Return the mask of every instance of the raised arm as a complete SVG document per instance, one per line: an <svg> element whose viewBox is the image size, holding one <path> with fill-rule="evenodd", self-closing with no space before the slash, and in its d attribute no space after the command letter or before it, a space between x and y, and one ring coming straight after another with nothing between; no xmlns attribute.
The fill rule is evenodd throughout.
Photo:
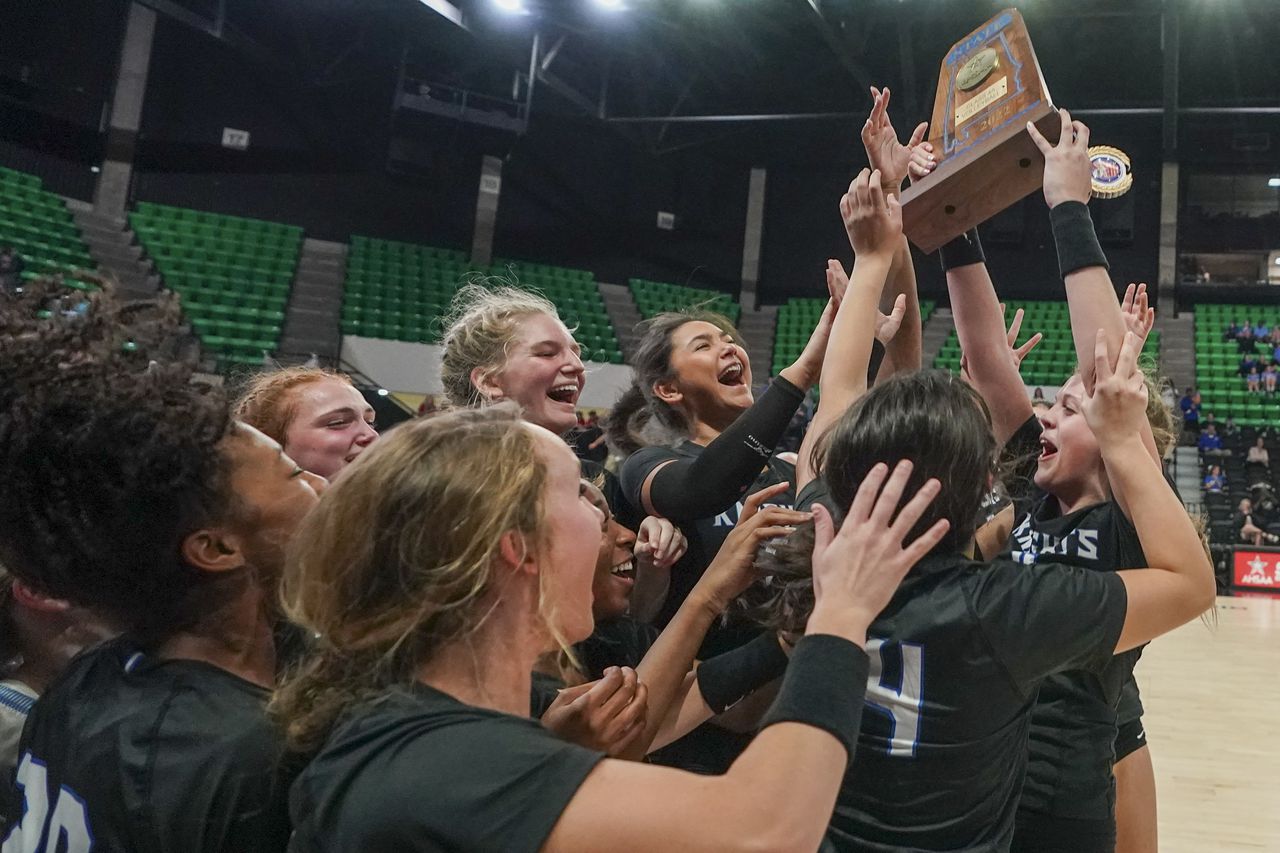
<svg viewBox="0 0 1280 853"><path fill-rule="evenodd" d="M837 261L828 262L828 287L836 289L848 283L826 348L819 406L803 440L798 455L796 487L800 489L818 474L813 465L813 451L829 427L867 389L867 371L876 325L877 307L901 232L901 209L896 198L883 196L878 172L864 169L851 184L840 203L841 214L855 252L853 278L846 281Z"/></svg>
<svg viewBox="0 0 1280 853"><path fill-rule="evenodd" d="M1142 371L1136 366L1142 342L1129 331L1113 367L1104 331L1099 330L1095 336L1094 387L1083 402L1084 414L1098 441L1109 474L1130 498L1131 516L1150 569L1119 572L1129 597L1125 621L1116 649L1117 653L1132 649L1195 618L1214 604L1215 591L1213 568L1189 515L1157 466L1151 465L1137 428L1146 422L1147 391Z"/></svg>
<svg viewBox="0 0 1280 853"><path fill-rule="evenodd" d="M773 452L808 390L820 377L828 339L838 306L836 293L828 303L814 331L798 359L780 373L755 403L706 446L696 459L671 460L651 469L636 489L641 505L646 512L679 521L687 521L716 515L733 505L757 477ZM635 493L628 484L630 466L646 451L640 451L624 464L622 480L629 497Z"/></svg>
<svg viewBox="0 0 1280 853"><path fill-rule="evenodd" d="M927 123L918 124L906 144L900 143L887 112L892 92L887 88L879 90L872 86L873 108L860 133L871 169L879 170L882 189L886 197L899 197L906 178L920 179L936 167L931 143L924 141ZM904 299L904 314L900 330L886 345L886 352L879 376L886 377L897 371L909 372L920 369L922 360L922 334L916 277L908 243L905 237L900 235L897 239L892 263L880 302L880 310L888 315L899 298Z"/></svg>
<svg viewBox="0 0 1280 853"><path fill-rule="evenodd" d="M976 228L943 247L941 253L957 333L970 380L990 409L995 437L1002 446L1032 415L1033 411L1014 357L1007 343L1003 312L987 270Z"/></svg>
<svg viewBox="0 0 1280 853"><path fill-rule="evenodd" d="M1044 195L1049 208L1060 269L1065 285L1076 352L1086 390L1094 380L1093 355L1097 334L1101 331L1110 352L1119 352L1126 332L1126 322L1108 271L1109 267L1097 237L1087 205L1091 195L1091 166L1088 151L1090 131L1082 122L1073 120L1063 108L1060 112L1062 127L1058 145L1051 145L1030 122L1027 131L1045 156ZM1147 455L1160 469L1161 461L1149 424L1144 421L1139 432ZM1115 497L1125 515L1131 517L1132 498L1114 483L1107 466Z"/></svg>
<svg viewBox="0 0 1280 853"><path fill-rule="evenodd" d="M1087 205L1091 195L1091 168L1088 150L1090 131L1082 122L1072 120L1068 110L1060 109L1061 133L1057 146L1050 143L1028 122L1028 132L1046 159L1043 191L1050 213L1060 266L1066 289L1076 352L1086 387L1092 384L1094 348L1097 330L1102 329L1110 352L1119 352L1125 332L1119 304L1108 270L1107 260L1097 240Z"/></svg>
<svg viewBox="0 0 1280 853"><path fill-rule="evenodd" d="M604 759L591 771L559 818L543 849L555 853L599 850L605 838L609 849L623 853L669 848L685 851L813 850L819 847L857 739L869 663L861 649L870 623L889 600L906 571L945 535L945 521L904 547L904 540L940 487L932 480L892 519L910 473L909 463L901 463L886 483L886 466L875 466L862 485L839 534L822 508L815 510L816 542L813 559L816 604L803 639L798 643L778 698L764 720L764 728L724 776L706 777L661 767Z"/></svg>

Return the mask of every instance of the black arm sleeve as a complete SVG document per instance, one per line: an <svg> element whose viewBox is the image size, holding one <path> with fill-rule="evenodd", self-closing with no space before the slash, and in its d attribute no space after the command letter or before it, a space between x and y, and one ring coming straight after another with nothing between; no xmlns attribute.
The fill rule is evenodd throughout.
<svg viewBox="0 0 1280 853"><path fill-rule="evenodd" d="M654 477L650 490L650 501L657 513L675 521L712 517L730 507L755 480L771 455L804 398L804 392L783 378L777 376L759 399L694 459L681 459L660 469Z"/></svg>
<svg viewBox="0 0 1280 853"><path fill-rule="evenodd" d="M768 631L751 642L703 662L696 670L696 679L704 701L714 713L719 714L757 689L785 674L789 659L774 634Z"/></svg>

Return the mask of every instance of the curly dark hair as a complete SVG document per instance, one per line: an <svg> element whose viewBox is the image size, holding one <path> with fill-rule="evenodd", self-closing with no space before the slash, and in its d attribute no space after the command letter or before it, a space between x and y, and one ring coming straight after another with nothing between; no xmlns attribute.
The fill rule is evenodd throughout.
<svg viewBox="0 0 1280 853"><path fill-rule="evenodd" d="M51 595L72 601L116 619L139 636L163 637L174 630L194 586L204 583L203 574L183 562L180 548L184 537L235 506L230 492L228 464L218 446L232 426L227 403L220 389L192 383L193 365L162 358L180 333L181 313L173 296L124 303L108 279L89 292L70 288L57 278L31 281L22 294L0 296L0 561L14 576Z"/></svg>

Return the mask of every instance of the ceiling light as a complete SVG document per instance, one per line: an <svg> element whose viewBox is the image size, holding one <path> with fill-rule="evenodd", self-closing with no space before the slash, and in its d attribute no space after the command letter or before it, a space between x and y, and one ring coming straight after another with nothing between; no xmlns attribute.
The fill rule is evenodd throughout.
<svg viewBox="0 0 1280 853"><path fill-rule="evenodd" d="M389 395L388 389L384 388L379 388L377 391L378 396L385 397Z"/></svg>
<svg viewBox="0 0 1280 853"><path fill-rule="evenodd" d="M494 5L501 11L510 14L525 14L527 10L524 4L524 0L493 0Z"/></svg>
<svg viewBox="0 0 1280 853"><path fill-rule="evenodd" d="M1268 181L1268 186L1272 188L1280 188L1280 177L1271 177Z"/></svg>
<svg viewBox="0 0 1280 853"><path fill-rule="evenodd" d="M595 0L596 5L603 9L611 11L619 11L623 9L623 0Z"/></svg>

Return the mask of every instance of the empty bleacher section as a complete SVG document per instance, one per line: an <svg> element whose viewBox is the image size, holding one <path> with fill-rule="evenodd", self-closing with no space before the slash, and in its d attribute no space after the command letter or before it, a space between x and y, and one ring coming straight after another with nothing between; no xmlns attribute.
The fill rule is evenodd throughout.
<svg viewBox="0 0 1280 853"><path fill-rule="evenodd" d="M827 301L825 298L803 298L793 297L779 309L775 338L771 373L775 375L798 358L820 318ZM932 300L922 300L920 304L921 324L927 323L936 305Z"/></svg>
<svg viewBox="0 0 1280 853"><path fill-rule="evenodd" d="M1227 339L1225 334L1232 321L1238 324L1263 322L1270 328L1280 321L1280 306L1202 304L1196 307L1195 317L1196 365L1196 386L1202 395L1201 424L1211 412L1220 423L1230 416L1238 426L1255 428L1280 424L1280 395L1250 392L1240 371L1240 364L1245 355L1236 340ZM1270 362L1276 346L1259 342L1253 355L1260 360L1265 356Z"/></svg>
<svg viewBox="0 0 1280 853"><path fill-rule="evenodd" d="M622 353L591 272L516 261L496 260L490 270L475 270L460 251L353 235L348 262L346 289L341 321L344 334L428 343L437 342L442 331L441 318L447 311L451 299L469 271L514 277L520 286L543 293L555 304L561 316L573 330L587 360L622 364Z"/></svg>
<svg viewBox="0 0 1280 853"><path fill-rule="evenodd" d="M22 258L26 267L21 276L26 279L45 274L73 275L77 270L93 271L96 267L63 200L55 194L43 189L41 180L37 176L0 167L0 246L11 245Z"/></svg>
<svg viewBox="0 0 1280 853"><path fill-rule="evenodd" d="M262 363L264 353L277 350L288 295L302 240L301 227L142 202L130 216L131 225L168 287L181 295L183 307L207 352L215 356L222 366Z"/></svg>
<svg viewBox="0 0 1280 853"><path fill-rule="evenodd" d="M1019 347L1038 331L1045 336L1021 364L1021 373L1026 384L1033 386L1061 386L1075 370L1077 360L1072 337L1068 307L1065 302L1027 302L1007 302L1005 310L1005 325L1011 322L1018 308L1023 308L1025 315L1016 343ZM953 330L934 362L935 367L959 371L961 352L957 335ZM1143 356L1158 364L1160 345L1160 332L1153 329L1144 347Z"/></svg>
<svg viewBox="0 0 1280 853"><path fill-rule="evenodd" d="M678 311L690 308L699 308L723 314L736 324L740 321L741 307L731 296L722 292L641 279L631 278L628 283L637 307L644 318L649 318L663 312Z"/></svg>

